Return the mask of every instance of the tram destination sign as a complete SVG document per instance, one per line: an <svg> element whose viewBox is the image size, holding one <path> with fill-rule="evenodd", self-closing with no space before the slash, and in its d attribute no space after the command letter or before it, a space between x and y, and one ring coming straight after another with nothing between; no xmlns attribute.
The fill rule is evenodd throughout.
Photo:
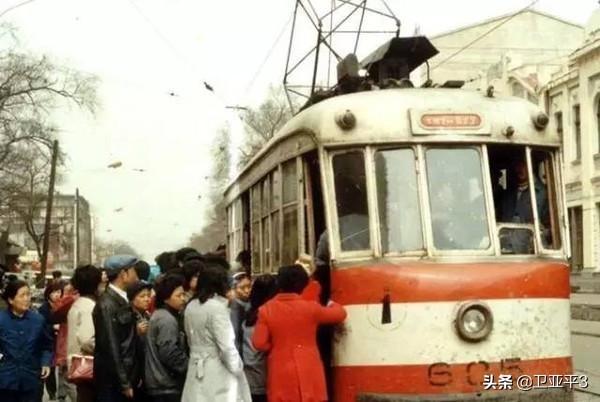
<svg viewBox="0 0 600 402"><path fill-rule="evenodd" d="M451 134L476 135L490 135L490 129L488 125L480 114L468 111L450 111L446 110L442 111L432 110L410 110L410 114L411 126L413 134L418 135Z"/></svg>
<svg viewBox="0 0 600 402"><path fill-rule="evenodd" d="M420 122L422 126L429 128L441 128L445 127L454 128L477 128L481 126L481 117L476 114L448 114L450 113L438 114L426 113L421 116Z"/></svg>

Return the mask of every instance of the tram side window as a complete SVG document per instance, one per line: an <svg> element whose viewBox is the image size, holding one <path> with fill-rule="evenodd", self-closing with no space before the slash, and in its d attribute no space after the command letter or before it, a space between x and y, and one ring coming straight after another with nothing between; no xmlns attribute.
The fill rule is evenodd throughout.
<svg viewBox="0 0 600 402"><path fill-rule="evenodd" d="M340 242L342 251L353 251L371 249L370 241L367 192L364 156L362 151L353 151L341 154L333 156L333 163L334 183L337 207Z"/></svg>
<svg viewBox="0 0 600 402"><path fill-rule="evenodd" d="M529 191L529 178L524 147L510 146L489 146L488 151L496 211L495 212L497 222L500 227L498 232L502 254L533 254L535 250L534 244L533 213L531 209L531 197Z"/></svg>
<svg viewBox="0 0 600 402"><path fill-rule="evenodd" d="M227 216L228 226L227 241L229 257L231 259L235 258L239 252L243 249L243 222L242 199L238 197L227 209Z"/></svg>
<svg viewBox="0 0 600 402"><path fill-rule="evenodd" d="M541 240L543 248L560 249L560 240L556 191L556 178L554 169L553 154L547 151L535 150L531 153L532 167L532 172L530 173L527 166L525 148L513 146L493 146L488 148L492 181L496 210L496 219L500 227L499 235L502 254L531 254L535 253L534 240L534 216L532 208L532 195L529 188L531 175L534 183L534 197L538 214Z"/></svg>
<svg viewBox="0 0 600 402"><path fill-rule="evenodd" d="M428 183L432 222L433 237L435 248L439 250L482 250L487 249L491 246L483 187L483 181L480 152L473 148L453 148L449 149L431 148L426 151L426 159Z"/></svg>
<svg viewBox="0 0 600 402"><path fill-rule="evenodd" d="M554 167L554 157L553 153L543 150L532 150L531 155L536 185L535 197L538 208L538 215L540 222L540 231L542 246L547 249L561 249L561 243L558 207L557 186L557 179Z"/></svg>
<svg viewBox="0 0 600 402"><path fill-rule="evenodd" d="M261 259L263 272L270 272L271 266L271 260L270 215L271 210L270 183L270 177L268 176L262 181L262 210L261 214L262 218L262 251Z"/></svg>
<svg viewBox="0 0 600 402"><path fill-rule="evenodd" d="M252 221L251 228L251 238L252 260L252 268L254 272L263 272L260 256L261 256L261 246L260 239L261 235L260 224L260 210L261 206L260 191L260 185L256 185L252 188L251 195L251 217Z"/></svg>
<svg viewBox="0 0 600 402"><path fill-rule="evenodd" d="M284 229L283 234L282 265L292 264L297 259L299 254L298 247L298 187L297 164L296 158L282 164L282 176L283 192L282 196L283 206L283 225Z"/></svg>
<svg viewBox="0 0 600 402"><path fill-rule="evenodd" d="M279 267L280 263L280 223L279 214L281 206L281 185L279 168L272 172L271 183L272 186L271 191L271 247L272 267L274 272Z"/></svg>
<svg viewBox="0 0 600 402"><path fill-rule="evenodd" d="M423 240L416 168L415 167L415 154L412 148L405 149L394 149L378 151L375 155L376 175L382 249L383 253L412 251L423 249Z"/></svg>

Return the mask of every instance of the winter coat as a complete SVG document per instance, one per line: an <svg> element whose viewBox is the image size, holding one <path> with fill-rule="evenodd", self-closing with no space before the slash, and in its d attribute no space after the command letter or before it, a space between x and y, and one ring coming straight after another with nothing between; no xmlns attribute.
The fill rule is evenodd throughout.
<svg viewBox="0 0 600 402"><path fill-rule="evenodd" d="M242 357L244 364L244 372L249 385L250 389L252 395L266 395L267 364L266 359L266 353L256 350L252 343L252 337L256 326L247 326L244 322L243 327L243 334Z"/></svg>
<svg viewBox="0 0 600 402"><path fill-rule="evenodd" d="M184 384L188 361L183 330L180 326L176 313L166 307L158 309L154 312L149 322L149 326L145 341L145 385L148 395L181 394Z"/></svg>
<svg viewBox="0 0 600 402"><path fill-rule="evenodd" d="M75 354L87 354L93 351L95 342L95 334L92 313L96 303L94 300L88 297L79 297L73 304L70 309L67 316L67 325L68 329L67 340L67 364L70 369L71 360L71 356Z"/></svg>
<svg viewBox="0 0 600 402"><path fill-rule="evenodd" d="M235 337L235 342L236 348L242 356L243 331L242 327L245 319L246 313L250 306L248 302L244 302L238 299L233 299L230 305L230 318L233 326Z"/></svg>
<svg viewBox="0 0 600 402"><path fill-rule="evenodd" d="M321 289L321 285L315 279L310 279L308 284L303 291L301 295L302 299L309 301L314 301L320 304Z"/></svg>
<svg viewBox="0 0 600 402"><path fill-rule="evenodd" d="M38 389L40 385L41 368L51 366L53 345L51 334L48 332L45 319L37 312L32 310L28 311L21 317L14 315L10 309L0 311L0 390L27 391Z"/></svg>
<svg viewBox="0 0 600 402"><path fill-rule="evenodd" d="M52 313L52 318L55 323L59 323L59 327L55 345L55 366L62 366L67 365L67 355L68 331L69 333L67 319L70 309L79 296L75 294L69 294L63 296L58 302Z"/></svg>
<svg viewBox="0 0 600 402"><path fill-rule="evenodd" d="M267 393L269 402L314 402L327 400L327 393L324 369L316 342L317 325L341 323L345 318L347 313L341 305L334 303L329 307L325 307L315 302L303 300L300 295L289 293L280 293L260 308L255 330L252 339L254 345L258 350L269 352L267 363L268 370L267 379Z"/></svg>
<svg viewBox="0 0 600 402"><path fill-rule="evenodd" d="M198 299L194 299L187 305L184 316L185 330L190 350L190 356L186 379L181 402L250 402L251 398L249 388L243 370L243 364L235 345L235 338L226 299L216 295L201 304Z"/></svg>
<svg viewBox="0 0 600 402"><path fill-rule="evenodd" d="M94 369L94 380L97 387L115 388L123 390L137 386L140 378L140 365L138 352L135 315L128 302L109 286L96 303L92 314L95 332Z"/></svg>

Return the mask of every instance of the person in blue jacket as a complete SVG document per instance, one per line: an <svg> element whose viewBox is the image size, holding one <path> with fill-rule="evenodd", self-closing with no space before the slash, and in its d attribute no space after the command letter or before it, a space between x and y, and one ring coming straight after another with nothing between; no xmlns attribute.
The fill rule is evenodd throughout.
<svg viewBox="0 0 600 402"><path fill-rule="evenodd" d="M16 280L7 284L2 296L7 303L8 308L0 312L0 399L4 402L35 402L39 400L39 393L41 382L49 376L53 350L52 338L43 316L31 309L31 293L27 282Z"/></svg>

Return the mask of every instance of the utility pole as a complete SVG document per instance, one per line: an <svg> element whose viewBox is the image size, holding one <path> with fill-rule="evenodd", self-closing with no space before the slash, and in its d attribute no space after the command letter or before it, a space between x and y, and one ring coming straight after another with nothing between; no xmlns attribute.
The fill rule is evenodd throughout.
<svg viewBox="0 0 600 402"><path fill-rule="evenodd" d="M46 205L46 211L42 255L40 279L37 283L39 288L43 288L45 285L45 279L47 267L49 244L49 240L51 228L51 218L54 195L56 168L59 146L58 140L54 140L52 151L52 160L51 165L50 180Z"/></svg>
<svg viewBox="0 0 600 402"><path fill-rule="evenodd" d="M79 264L80 259L79 257L80 243L79 212L80 208L79 197L79 191L77 187L75 197L75 211L74 215L75 215L74 219L75 225L75 236L74 259L74 265L73 269L77 268Z"/></svg>

